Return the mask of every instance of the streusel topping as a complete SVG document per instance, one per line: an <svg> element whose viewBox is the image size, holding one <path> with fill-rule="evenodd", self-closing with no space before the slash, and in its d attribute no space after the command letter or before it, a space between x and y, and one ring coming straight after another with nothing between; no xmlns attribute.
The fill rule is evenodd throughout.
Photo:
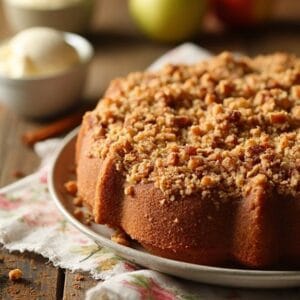
<svg viewBox="0 0 300 300"><path fill-rule="evenodd" d="M281 53L253 58L243 57L235 57L229 53L223 53L218 56L191 66L185 65L170 65L156 73L145 72L129 74L126 78L117 79L112 82L105 96L99 103L96 109L86 115L93 129L94 145L89 154L103 159L110 156L115 158L118 170L124 173L128 184L125 193L130 194L134 192L133 185L140 183L152 183L164 193L168 199L199 193L204 197L217 192L221 198L236 197L245 192L246 187L255 182L264 182L277 193L284 196L300 196L300 60L294 56Z"/></svg>

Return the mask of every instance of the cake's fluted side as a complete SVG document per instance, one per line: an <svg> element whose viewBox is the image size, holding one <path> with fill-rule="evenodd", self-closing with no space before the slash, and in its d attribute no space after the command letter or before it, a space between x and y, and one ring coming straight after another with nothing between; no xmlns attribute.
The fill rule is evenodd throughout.
<svg viewBox="0 0 300 300"><path fill-rule="evenodd" d="M135 186L133 196L126 196L123 203L121 223L125 231L134 239L138 241L147 249L154 253L162 256L180 260L202 264L217 265L229 261L230 255L229 251L231 242L233 213L235 209L235 202L220 203L219 207L214 204L219 200L212 201L201 199L197 196L186 197L173 202L167 202L162 205L159 201L164 201L164 194L152 184L140 184Z"/></svg>
<svg viewBox="0 0 300 300"><path fill-rule="evenodd" d="M164 202L164 194L152 184L139 184L133 187L132 195L124 195L124 181L122 175L116 170L113 158L108 158L104 161L90 157L88 151L93 141L86 117L81 128L77 142L77 155L78 193L92 210L97 223L106 224L115 228L121 228L133 239L142 244L146 249L155 254L166 257L194 263L213 265L223 265L229 262L233 262L246 266L260 268L277 264L281 262L299 263L300 243L298 238L300 234L300 205L299 199L279 199L265 183L249 182L249 190L245 199L233 199L226 201L219 199L203 199L195 195L171 202Z"/></svg>
<svg viewBox="0 0 300 300"><path fill-rule="evenodd" d="M231 262L254 268L279 265L300 265L300 97L300 59L292 55L280 53L252 58L243 56L237 57L230 53L224 53L209 60L193 65L170 65L155 73L139 72L112 81L107 91L93 112L86 113L78 138L76 152L77 162L78 192L92 212L95 222L122 229L131 237L153 253L170 258L203 264L222 265Z"/></svg>
<svg viewBox="0 0 300 300"><path fill-rule="evenodd" d="M259 267L272 265L279 261L281 246L280 239L281 241L280 226L281 220L279 219L280 209L277 197L272 192L265 182L262 183L249 181L249 189L245 198L240 200L234 217L233 236L233 241L231 251L234 260L243 265L246 265L252 267Z"/></svg>
<svg viewBox="0 0 300 300"><path fill-rule="evenodd" d="M300 266L300 205L300 199L294 198L288 198L286 199L282 199L282 205L280 208L282 215L282 223L281 234L282 240L280 241L282 246L282 250L281 257L284 262L290 265L295 265Z"/></svg>
<svg viewBox="0 0 300 300"><path fill-rule="evenodd" d="M100 172L100 168L101 162L99 159L93 158L89 156L89 150L92 146L93 142L92 135L88 121L88 115L85 115L83 123L80 129L77 141L76 148L77 180L77 184L79 188L79 194L84 200L88 207L93 208L95 200L96 180Z"/></svg>

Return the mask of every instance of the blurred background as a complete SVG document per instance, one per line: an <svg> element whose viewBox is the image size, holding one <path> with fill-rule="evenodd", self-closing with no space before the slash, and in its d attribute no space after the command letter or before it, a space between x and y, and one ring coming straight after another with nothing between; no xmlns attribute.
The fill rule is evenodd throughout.
<svg viewBox="0 0 300 300"><path fill-rule="evenodd" d="M288 51L300 55L300 1L294 0L129 0L93 0L92 6L88 22L88 27L81 29L81 34L88 38L95 48L95 56L92 62L85 92L85 98L94 101L100 97L108 83L114 77L124 75L131 71L143 70L154 60L168 50L185 41L191 41L205 48L214 53L218 53L224 50L236 51L252 55L277 51ZM0 39L5 39L20 30L24 24L19 24L13 18L21 19L8 11L7 6L24 2L33 3L39 0L2 0L0 10ZM40 0L44 5L43 9L52 9L51 3L69 1L67 0ZM41 25L46 25L40 19Z"/></svg>

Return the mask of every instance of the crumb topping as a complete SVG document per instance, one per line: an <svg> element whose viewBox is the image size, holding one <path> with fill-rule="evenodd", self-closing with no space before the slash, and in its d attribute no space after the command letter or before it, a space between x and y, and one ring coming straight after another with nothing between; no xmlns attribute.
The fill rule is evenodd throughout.
<svg viewBox="0 0 300 300"><path fill-rule="evenodd" d="M264 178L270 188L284 196L300 196L300 129L300 60L294 56L282 53L252 58L238 57L226 52L209 60L191 66L185 65L170 65L156 73L147 72L130 74L125 78L116 79L111 84L106 94L93 112L88 113L85 117L93 130L94 143L89 155L104 159L108 156L115 158L117 169L124 173L127 183L126 194L133 194L133 189L128 186L140 183L152 183L164 193L167 199L173 200L180 196L186 196L197 193L204 197L217 192L221 198L238 197L244 192L245 186L255 178Z"/></svg>

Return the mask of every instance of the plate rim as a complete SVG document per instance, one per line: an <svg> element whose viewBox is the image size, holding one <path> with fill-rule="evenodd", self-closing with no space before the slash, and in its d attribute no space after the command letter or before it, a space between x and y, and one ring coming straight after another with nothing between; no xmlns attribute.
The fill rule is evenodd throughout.
<svg viewBox="0 0 300 300"><path fill-rule="evenodd" d="M234 276L238 275L243 277L247 277L251 276L260 277L260 280L264 279L269 280L271 275L275 279L280 279L299 280L300 282L300 271L294 270L266 270L244 269L219 267L202 265L179 261L154 255L150 253L141 251L137 249L121 245L114 242L91 229L75 218L65 207L56 192L54 180L54 172L60 156L68 144L77 136L79 130L79 126L65 136L61 142L61 143L53 155L50 168L48 175L48 188L52 199L59 210L66 219L70 223L83 233L91 238L92 240L97 241L103 246L108 248L115 252L120 256L125 252L126 256L136 257L137 256L143 259L152 260L156 265L161 264L168 265L181 270L188 269L191 271L200 272L206 272L212 274L216 273L225 275ZM141 263L135 262L135 263L139 264Z"/></svg>

